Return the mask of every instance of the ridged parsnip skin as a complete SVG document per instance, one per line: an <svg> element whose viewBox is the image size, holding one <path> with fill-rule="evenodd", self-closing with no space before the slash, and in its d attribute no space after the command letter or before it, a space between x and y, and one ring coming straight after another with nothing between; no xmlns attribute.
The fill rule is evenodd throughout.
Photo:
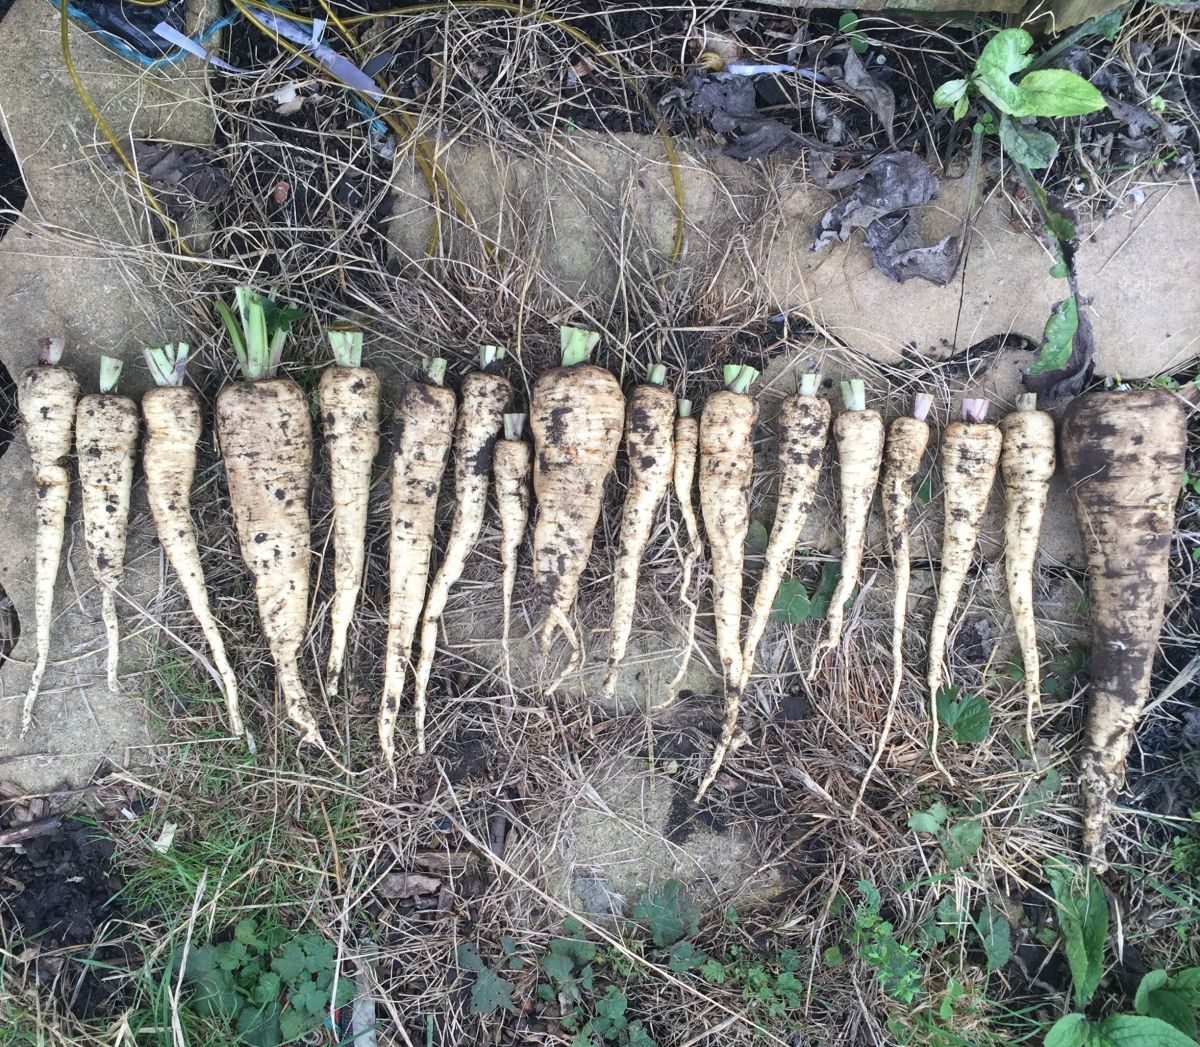
<svg viewBox="0 0 1200 1047"><path fill-rule="evenodd" d="M502 589L502 621L501 642L507 644L510 630L511 603L518 567L518 553L527 527L530 501L530 475L532 467L532 446L528 441L519 439L497 441L493 458L493 474L498 513L501 527L500 560L503 568Z"/></svg>
<svg viewBox="0 0 1200 1047"><path fill-rule="evenodd" d="M294 382L284 377L266 380L237 382L224 386L216 400L216 429L227 475L231 505L241 552L253 576L262 628L275 664L277 681L289 719L302 731L302 741L325 748L301 678L298 659L305 633L309 590L310 522L307 504L312 472L312 427L307 398Z"/></svg>
<svg viewBox="0 0 1200 1047"><path fill-rule="evenodd" d="M688 536L688 550L684 558L680 587L680 599L689 609L684 651L680 666L670 688L672 694L684 678L690 663L698 604L690 595L692 574L696 563L702 554L703 548L693 498L699 443L699 419L689 415L676 417L674 429L674 449L673 490L676 502Z"/></svg>
<svg viewBox="0 0 1200 1047"><path fill-rule="evenodd" d="M336 692L343 665L348 632L362 582L365 560L365 539L372 469L379 449L380 401L380 382L375 372L369 368L332 366L323 371L318 388L319 407L326 445L329 453L334 555L334 593L330 613L330 639L326 670L326 688L329 693Z"/></svg>
<svg viewBox="0 0 1200 1047"><path fill-rule="evenodd" d="M677 401L672 393L658 385L644 384L634 388L629 397L626 414L625 439L629 465L629 481L622 512L619 550L614 571L614 605L611 625L608 667L603 689L610 697L615 691L618 670L626 652L635 612L637 583L642 557L652 529L656 513L672 481L674 468L674 423Z"/></svg>
<svg viewBox="0 0 1200 1047"><path fill-rule="evenodd" d="M35 620L36 660L22 710L22 735L31 727L34 704L48 660L54 591L61 558L70 488L70 478L66 465L71 449L79 387L75 374L67 368L49 365L38 365L24 370L18 385L18 402L30 455L36 499L35 564Z"/></svg>
<svg viewBox="0 0 1200 1047"><path fill-rule="evenodd" d="M146 425L143 459L148 503L163 550L177 576L211 651L213 662L222 681L231 733L243 736L245 730L240 711L236 676L228 660L222 637L210 608L198 545L190 510L198 444L203 428L200 399L190 387L168 386L150 389L142 399L142 412Z"/></svg>
<svg viewBox="0 0 1200 1047"><path fill-rule="evenodd" d="M109 690L117 691L120 647L119 623L115 605L115 589L123 574L133 473L140 420L138 406L130 398L109 393L85 396L78 403L76 418L76 441L81 493L83 530L92 571L101 592L102 614L107 640L107 673Z"/></svg>
<svg viewBox="0 0 1200 1047"><path fill-rule="evenodd" d="M429 575L438 497L453 435L456 407L455 395L451 389L419 381L408 382L395 409L390 516L388 636L385 663L385 678L379 718L379 736L384 757L394 777L394 736L406 670L425 597Z"/></svg>
<svg viewBox="0 0 1200 1047"><path fill-rule="evenodd" d="M833 422L833 431L838 454L842 529L842 556L841 573L829 606L827 638L813 651L813 670L820 654L836 647L840 640L844 624L845 606L858 584L871 506L878 483L885 441L885 428L878 411L868 410L842 411Z"/></svg>
<svg viewBox="0 0 1200 1047"><path fill-rule="evenodd" d="M889 427L884 456L882 491L885 527L893 567L894 591L892 646L893 665L892 700L898 695L902 681L903 663L903 637L911 575L910 538L908 516L912 501L914 482L928 444L930 432L927 422L910 416L901 416L893 420Z"/></svg>
<svg viewBox="0 0 1200 1047"><path fill-rule="evenodd" d="M425 697L436 649L438 628L452 587L460 578L469 554L476 544L484 520L494 447L502 430L504 410L512 391L506 377L473 371L463 379L462 399L454 436L455 484L455 508L444 558L430 586L421 623L420 656L414 675L415 690L414 705L418 753L425 753Z"/></svg>
<svg viewBox="0 0 1200 1047"><path fill-rule="evenodd" d="M944 507L944 528L937 602L931 628L928 657L928 684L931 696L936 696L943 684L944 652L951 618L956 607L972 560L980 522L986 509L994 481L1002 444L1001 430L993 424L956 421L948 425L942 437L941 454Z"/></svg>
<svg viewBox="0 0 1200 1047"><path fill-rule="evenodd" d="M1105 833L1124 778L1124 766L1137 720L1147 700L1168 590L1169 552L1180 479L1184 470L1187 439L1185 407L1173 393L1159 388L1139 391L1087 393L1071 402L1064 417L1062 440L1063 462L1087 558L1092 630L1089 707L1080 775L1084 806L1083 847L1097 872L1106 869Z"/></svg>
<svg viewBox="0 0 1200 1047"><path fill-rule="evenodd" d="M725 711L721 733L708 770L697 791L697 803L716 776L734 738L743 677L740 632L744 546L749 524L749 504L753 473L753 432L760 408L750 396L723 389L708 398L702 411L699 430L700 502L711 553L714 615L717 649L724 673Z"/></svg>
<svg viewBox="0 0 1200 1047"><path fill-rule="evenodd" d="M613 470L623 430L626 401L614 376L603 368L587 363L545 371L534 383L529 419L534 445L533 487L537 505L533 544L533 568L536 604L546 615L542 630L542 652L547 658L556 630L562 627L573 647L577 646L569 618L578 590L579 581L589 557L602 506L605 481Z"/></svg>
<svg viewBox="0 0 1200 1047"><path fill-rule="evenodd" d="M1029 716L1040 706L1040 665L1033 602L1034 563L1051 480L1055 470L1055 423L1048 413L1035 410L1019 410L1007 414L999 423L1002 435L1000 467L1006 502L1005 533L1005 563L1007 588L1024 669L1024 680Z"/></svg>
<svg viewBox="0 0 1200 1047"><path fill-rule="evenodd" d="M831 412L829 402L817 396L796 394L786 398L780 407L778 456L780 479L777 505L764 563L744 641L742 688L746 686L752 673L756 651L769 619L779 588L796 548L816 491L829 432Z"/></svg>

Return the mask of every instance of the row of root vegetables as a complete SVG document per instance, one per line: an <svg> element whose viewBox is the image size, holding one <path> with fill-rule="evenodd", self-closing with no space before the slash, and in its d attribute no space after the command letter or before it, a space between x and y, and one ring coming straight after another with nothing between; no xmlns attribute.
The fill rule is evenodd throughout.
<svg viewBox="0 0 1200 1047"><path fill-rule="evenodd" d="M908 519L915 481L931 441L929 396L917 395L910 413L885 425L858 380L841 383L844 409L834 417L813 373L781 404L778 420L779 496L762 569L743 630L743 576L758 405L750 390L758 372L740 364L725 368L725 388L709 396L699 415L665 388L665 369L657 363L627 397L611 372L588 361L600 336L578 327L561 328L562 364L537 376L527 414L510 411L513 389L500 371L504 348L485 345L457 395L444 385L445 360L433 359L404 387L395 406L390 507L388 628L378 730L382 752L394 776L395 734L410 676L417 751L425 750L426 699L443 613L484 525L491 484L501 528L502 643L507 651L518 558L535 500L531 577L543 656L561 632L572 654L558 681L579 664L582 648L571 619L621 441L630 465L613 576L613 608L603 692L613 695L632 629L640 564L657 516L670 490L689 539L680 592L691 618L679 681L686 671L696 614L690 579L704 548L693 502L696 487L710 559L716 646L724 677L725 714L714 753L696 795L704 796L738 736L738 710L772 608L814 501L831 431L835 443L841 508L842 568L824 636L813 651L810 678L841 640L845 609L858 583L871 504L880 489L893 576L892 684L880 741L862 789L881 760L901 687L910 565ZM1094 865L1104 866L1104 828L1117 797L1136 719L1145 703L1166 599L1168 549L1186 446L1186 411L1169 391L1154 389L1087 394L1068 405L1061 437L1062 458L1087 554L1093 627L1092 685L1081 772L1085 801L1083 842ZM218 393L215 420L239 546L253 577L259 613L287 714L306 742L329 754L307 695L298 655L307 627L311 543L308 498L314 465L309 402L294 381L276 375L286 339L287 313L243 287L233 312L221 307L244 378ZM104 357L99 392L80 398L77 379L61 362L61 340L45 340L39 362L20 377L19 400L33 467L37 503L35 565L36 660L21 720L27 730L48 656L53 597L71 488L66 464L74 440L79 466L85 541L102 602L110 686L116 686L120 640L113 592L121 580L139 422L138 405L114 391L121 364ZM1058 442L1053 418L1024 396L1014 411L992 425L985 400L968 400L939 438L946 519L927 670L933 759L937 763L936 696L942 685L945 644L997 472L1004 490L1006 579L1025 675L1030 739L1040 691L1033 595L1034 561ZM369 486L380 443L381 391L376 372L362 365L361 333L329 331L334 365L321 372L318 412L330 458L334 578L324 683L335 694L364 573ZM146 492L158 535L213 654L233 732L245 735L234 674L209 602L189 503L202 421L200 400L184 382L189 348L183 343L146 351L156 387L144 396ZM433 571L435 522L444 471L453 460L453 516L443 555Z"/></svg>

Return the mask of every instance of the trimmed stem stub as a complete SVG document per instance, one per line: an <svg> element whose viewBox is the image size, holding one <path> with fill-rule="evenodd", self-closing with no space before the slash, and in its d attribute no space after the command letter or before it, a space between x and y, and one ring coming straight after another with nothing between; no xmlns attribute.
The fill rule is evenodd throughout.
<svg viewBox="0 0 1200 1047"><path fill-rule="evenodd" d="M690 417L692 415L693 403L690 399L682 399L678 401L678 416L682 418Z"/></svg>
<svg viewBox="0 0 1200 1047"><path fill-rule="evenodd" d="M519 440L523 438L524 427L528 416L524 413L508 413L503 416L504 435L506 440Z"/></svg>
<svg viewBox="0 0 1200 1047"><path fill-rule="evenodd" d="M964 421L978 424L986 422L990 404L987 399L964 399L962 406L962 417Z"/></svg>
<svg viewBox="0 0 1200 1047"><path fill-rule="evenodd" d="M143 349L143 356L156 386L162 387L181 386L184 380L190 349L189 343L180 342L176 344L169 343L163 346Z"/></svg>
<svg viewBox="0 0 1200 1047"><path fill-rule="evenodd" d="M123 368L123 361L103 354L100 358L99 391L103 394L111 393L115 389Z"/></svg>
<svg viewBox="0 0 1200 1047"><path fill-rule="evenodd" d="M566 367L573 366L587 361L600 340L600 333L586 329L563 325L560 329L561 364Z"/></svg>
<svg viewBox="0 0 1200 1047"><path fill-rule="evenodd" d="M912 412L912 417L919 421L926 421L933 404L933 395L926 393L918 393L914 398Z"/></svg>
<svg viewBox="0 0 1200 1047"><path fill-rule="evenodd" d="M327 336L335 363L338 367L356 368L361 366L363 343L363 335L361 331L353 330L327 330Z"/></svg>
<svg viewBox="0 0 1200 1047"><path fill-rule="evenodd" d="M865 382L861 379L853 379L839 383L845 409L849 411L864 411L866 406L865 393Z"/></svg>
<svg viewBox="0 0 1200 1047"><path fill-rule="evenodd" d="M1037 410L1037 393L1024 393L1018 396L1016 403L1016 410L1020 412Z"/></svg>
<svg viewBox="0 0 1200 1047"><path fill-rule="evenodd" d="M447 361L443 358L438 357L436 358L426 358L423 363L423 368L426 378L431 384L438 385L442 385L444 381L447 367Z"/></svg>
<svg viewBox="0 0 1200 1047"><path fill-rule="evenodd" d="M657 362L650 367L647 377L647 382L652 385L661 386L664 384L666 376L666 366L660 362Z"/></svg>
<svg viewBox="0 0 1200 1047"><path fill-rule="evenodd" d="M801 378L799 390L800 394L807 396L816 395L820 385L821 375L819 372L809 372L804 374Z"/></svg>
<svg viewBox="0 0 1200 1047"><path fill-rule="evenodd" d="M759 375L758 370L748 365L728 364L723 369L723 376L726 389L742 395L746 394L749 387Z"/></svg>
<svg viewBox="0 0 1200 1047"><path fill-rule="evenodd" d="M65 339L61 336L41 338L38 345L40 364L54 366L60 363L65 346Z"/></svg>
<svg viewBox="0 0 1200 1047"><path fill-rule="evenodd" d="M498 345L484 345L480 347L478 354L479 370L486 370L496 361L504 358L506 354L506 347Z"/></svg>

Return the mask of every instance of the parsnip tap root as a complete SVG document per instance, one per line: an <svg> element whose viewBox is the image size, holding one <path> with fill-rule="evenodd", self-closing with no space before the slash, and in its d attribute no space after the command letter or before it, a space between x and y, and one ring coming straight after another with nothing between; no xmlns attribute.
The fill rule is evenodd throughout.
<svg viewBox="0 0 1200 1047"><path fill-rule="evenodd" d="M684 650L680 666L669 687L668 704L673 701L689 667L694 641L698 601L691 593L692 579L695 566L704 552L693 499L699 444L699 421L692 413L692 401L684 399L679 401L674 433L673 493L688 537L688 548L683 561L680 588L680 600L688 609L688 619L684 635Z"/></svg>
<svg viewBox="0 0 1200 1047"><path fill-rule="evenodd" d="M497 442L494 452L493 469L497 507L501 528L500 561L503 569L502 586L502 618L501 643L506 652L510 633L512 596L517 575L519 549L527 529L530 503L530 476L532 468L532 446L523 436L527 415L523 413L504 414L504 439Z"/></svg>
<svg viewBox="0 0 1200 1047"><path fill-rule="evenodd" d="M394 738L406 671L428 584L438 498L454 430L456 403L453 391L442 386L447 363L443 358L425 361L425 379L408 382L394 411L394 433L390 513L388 634L385 661L385 675L378 727L380 745L393 780L395 776Z"/></svg>
<svg viewBox="0 0 1200 1047"><path fill-rule="evenodd" d="M142 413L147 427L143 458L148 503L164 553L176 574L211 652L213 662L221 681L231 733L246 737L247 745L253 746L240 712L237 679L230 662L215 618L211 610L194 525L191 516L191 492L196 467L197 447L203 428L200 399L193 389L183 385L189 352L187 342L145 350L146 361L157 385L143 396Z"/></svg>
<svg viewBox="0 0 1200 1047"><path fill-rule="evenodd" d="M815 495L830 426L830 407L828 401L816 395L820 384L820 373L808 373L802 377L799 393L784 399L779 412L779 442L780 482L776 513L765 555L764 568L757 588L744 642L742 689L748 686L758 645L766 628L781 583L793 556Z"/></svg>
<svg viewBox="0 0 1200 1047"><path fill-rule="evenodd" d="M1005 534L1006 580L1018 643L1022 655L1026 701L1026 735L1032 753L1035 740L1033 717L1040 708L1040 665L1033 602L1034 565L1051 479L1055 470L1055 426L1052 416L1036 409L1036 394L1024 394L1018 399L1017 410L1001 419L1002 444L1000 466L1006 501Z"/></svg>
<svg viewBox="0 0 1200 1047"><path fill-rule="evenodd" d="M216 400L216 431L226 471L232 512L241 552L252 574L262 627L276 668L276 678L288 718L300 729L302 742L318 747L336 763L319 731L300 673L299 652L305 635L309 593L310 525L308 502L312 471L312 424L306 396L291 379L273 377L287 337L286 322L269 327L265 301L247 287L235 291L241 327L222 304L220 311L232 339L245 380L224 386Z"/></svg>
<svg viewBox="0 0 1200 1047"><path fill-rule="evenodd" d="M602 507L604 486L614 467L624 425L625 399L615 378L608 370L586 362L599 340L598 333L565 325L560 331L562 365L540 375L534 385L530 411L530 426L534 444L533 486L537 509L533 541L533 569L536 605L545 616L540 627L542 657L548 658L557 630L562 629L572 649L570 662L547 691L551 692L580 659L580 646L570 619L581 577L589 557Z"/></svg>
<svg viewBox="0 0 1200 1047"><path fill-rule="evenodd" d="M1087 558L1092 631L1089 703L1080 773L1083 802L1083 847L1094 870L1107 868L1106 831L1124 779L1124 767L1138 719L1147 701L1168 591L1168 567L1175 508L1187 449L1186 411L1180 399L1170 390L1153 388L1139 391L1087 393L1071 402L1064 416L1062 439L1063 462Z"/></svg>
<svg viewBox="0 0 1200 1047"><path fill-rule="evenodd" d="M920 468L929 440L929 427L926 420L933 398L927 394L917 394L911 415L898 417L890 424L885 448L882 485L885 526L893 568L893 624L891 641L893 670L889 703L871 764L864 776L849 817L854 818L870 781L881 760L889 738L903 677L903 637L911 572L908 516L911 505L915 478Z"/></svg>
<svg viewBox="0 0 1200 1047"><path fill-rule="evenodd" d="M78 402L75 428L81 492L83 530L92 573L100 590L102 615L107 641L107 678L110 691L117 692L120 649L119 623L115 603L115 589L123 576L133 472L140 421L138 408L133 400L113 393L122 368L122 361L106 356L100 356L100 393L85 396Z"/></svg>
<svg viewBox="0 0 1200 1047"><path fill-rule="evenodd" d="M337 691L342 671L349 628L362 584L366 550L366 530L372 469L379 449L380 401L380 381L374 370L361 366L362 334L357 331L331 330L327 333L336 364L322 373L317 392L326 445L329 451L334 555L334 591L330 613L330 638L326 669L326 690L331 694Z"/></svg>
<svg viewBox="0 0 1200 1047"><path fill-rule="evenodd" d="M1002 444L1001 430L986 421L989 404L986 399L969 399L963 401L963 419L950 424L942 435L941 450L944 508L944 529L937 599L930 634L927 681L930 694L931 748L934 764L950 779L941 763L938 748L939 724L936 704L938 694L942 688L945 648L951 619L958 603L973 556L980 522L986 509L995 477Z"/></svg>
<svg viewBox="0 0 1200 1047"><path fill-rule="evenodd" d="M742 604L742 584L745 541L749 525L749 503L753 474L753 434L759 411L758 405L746 392L759 373L750 366L729 365L724 368L725 388L708 398L702 412L699 432L700 502L712 558L713 603L717 651L723 667L725 711L720 735L712 760L695 796L698 803L715 779L735 736L743 676L740 628Z"/></svg>
<svg viewBox="0 0 1200 1047"><path fill-rule="evenodd" d="M70 489L70 479L67 463L71 450L79 388L74 372L60 365L64 343L62 338L45 338L39 343L39 363L25 370L18 383L18 402L30 455L36 499L35 564L35 601L36 659L22 709L22 737L32 724L34 706L48 662L54 591L61 559Z"/></svg>
<svg viewBox="0 0 1200 1047"><path fill-rule="evenodd" d="M862 380L854 379L840 384L846 410L838 415L832 426L838 452L843 548L840 576L829 606L827 638L815 647L808 679L815 677L818 661L824 653L835 648L840 641L844 623L845 607L857 586L864 552L867 526L881 467L885 438L885 428L879 413L865 408L865 387Z"/></svg>
<svg viewBox="0 0 1200 1047"><path fill-rule="evenodd" d="M428 684L436 650L438 629L452 587L460 578L469 554L476 544L484 520L494 447L502 428L505 407L511 394L511 384L503 376L487 373L486 368L504 355L503 347L483 346L480 355L481 370L467 375L462 384L462 399L454 436L455 484L455 508L445 556L430 586L421 622L420 655L414 674L414 713L418 754L426 750L425 728Z"/></svg>
<svg viewBox="0 0 1200 1047"><path fill-rule="evenodd" d="M658 509L671 483L674 465L674 424L676 412L676 397L662 386L667 369L660 363L651 366L647 383L635 387L629 397L626 415L625 436L629 465L629 481L622 513L619 550L614 572L614 604L607 671L603 685L603 695L611 698L615 692L619 670L626 651L634 617L637 583L642 559Z"/></svg>

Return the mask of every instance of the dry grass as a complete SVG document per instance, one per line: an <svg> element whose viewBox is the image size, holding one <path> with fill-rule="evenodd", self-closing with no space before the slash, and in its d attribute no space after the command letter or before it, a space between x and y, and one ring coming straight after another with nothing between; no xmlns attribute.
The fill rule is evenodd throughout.
<svg viewBox="0 0 1200 1047"><path fill-rule="evenodd" d="M381 462L374 488L366 588L351 635L345 695L318 695L318 714L357 774L341 778L314 754L298 752L272 691L270 663L231 528L221 470L209 444L194 498L209 584L243 682L244 713L257 728L257 756L222 736L219 700L166 640L146 702L160 730L142 763L111 778L146 805L129 824L116 819L120 864L130 880L129 922L112 931L137 945L151 971L184 942L224 934L245 913L276 912L286 923L320 926L336 943L348 970L370 971L385 1044L566 1043L535 997L536 964L511 975L521 1013L479 1021L456 963L456 947L476 942L488 961L503 934L532 960L573 912L630 965L623 984L661 1046L889 1042L888 1017L898 1011L848 944L852 920L834 901L859 902L859 880L877 885L898 941L915 941L945 894L974 914L986 902L1009 912L1020 945L1019 960L989 977L969 933L921 952L924 990L904 1019L913 1029L935 1018L953 978L976 1008L959 1007L953 1030L980 1045L1032 1034L1012 1013L1065 990L1061 959L1034 941L1047 919L1042 861L1074 852L1078 832L1072 758L1084 708L1082 687L1075 680L1046 708L1036 755L1025 751L1021 686L1004 672L1012 647L1003 595L989 566L971 580L959 622L985 620L999 641L978 651L960 635L947 668L987 697L993 715L987 742L946 746L942 759L953 782L935 772L928 755L928 716L919 672L906 680L887 751L856 818L850 819L889 693L890 584L886 562L869 556L844 637L814 685L803 681L819 623L772 627L743 714L750 740L731 759L699 813L674 798L688 798L705 766L717 726L718 700L702 692L656 711L660 695L631 677L664 661L673 676L682 607L677 593L683 540L675 514L665 515L650 541L630 672L632 700L616 716L587 703L588 677L543 697L557 667L539 664L526 637L536 624L520 584L507 672L498 650L497 527L490 522L447 616L431 693L431 756L419 758L404 732L395 788L373 750L386 610L386 471ZM298 327L289 372L310 390L323 357L320 328L334 320L359 324L392 397L423 355L444 355L461 374L480 342L506 342L520 399L554 354L556 322L587 323L605 332L600 361L629 379L662 358L681 392L700 402L729 358L765 365L755 518L770 520L774 404L793 388L800 368L817 361L829 378L857 374L888 416L904 410L916 389L951 403L981 379L974 370L915 360L883 365L794 316L786 325L763 322L773 311L759 278L755 222L773 199L734 179L703 226L688 213L683 264L672 266L670 197L643 223L620 205L636 196L636 171L622 167L619 193L604 185L584 148L545 133L571 130L561 71L587 52L555 26L500 15L446 10L397 18L367 46L382 51L425 31L441 44L435 51L447 75L405 108L453 181L493 207L467 221L417 189L393 196L393 170L411 186L415 139L396 142L394 161L382 153L342 93L326 83L310 90L304 124L274 114L268 95L294 76L279 65L210 96L232 185L209 230L191 241L211 266L149 250L120 250L130 284L160 287L180 332L204 347L196 376L208 398L233 374L231 354L221 347L211 303L242 282L275 289L311 313ZM626 926L579 911L579 877L637 881L626 867L649 843L627 846L610 868L573 864L593 841L580 827L610 816L632 840L649 840L666 861L690 862L697 893L706 901L700 943L711 956L792 950L802 955L803 1007L760 1022L740 988L674 972ZM1121 816L1116 827L1117 871L1107 879L1122 942L1149 967L1197 961L1195 942L1174 930L1195 920L1197 895L1189 882L1172 870L1170 840L1180 821L1148 812ZM6 961L1 995L19 1032L23 1023L58 1044L176 1043L172 1004L148 1018L149 978L137 978L133 1011L84 1024L37 1010L51 1006ZM578 609L592 664L602 657L621 491L613 485ZM1200 504L1182 517L1175 558L1178 588L1163 644L1177 655L1195 646L1199 597L1190 552L1200 542ZM979 853L963 869L949 869L936 843L907 829L908 816L936 800L984 826ZM544 187L568 179L577 209L592 215L593 276L547 253L566 211L546 206ZM1044 625L1060 656L1078 632L1078 566L1042 577ZM1195 662L1148 714L1142 737L1163 739L1194 717ZM1195 787L1182 748L1160 767L1152 752L1133 758L1135 796L1145 791ZM317 665L325 646L330 584L323 555L316 568L307 659ZM827 530L836 504L830 472L807 541L824 550L796 565L812 581L814 564L835 555ZM910 627L909 667L922 666L931 574L920 562ZM196 651L204 647L168 577L158 618ZM664 75L614 79L634 127L651 126L640 91ZM313 499L314 548L323 554L330 527L326 467L319 464ZM689 858L689 838L732 840L733 866ZM393 240L424 243L436 205L443 240L429 259L389 249ZM664 41L630 38L620 58L638 70ZM1191 22L1155 8L1153 31L1191 40ZM170 866L148 847L168 820L180 823ZM695 10L666 45L684 57L701 31ZM133 234L146 216L138 199L112 175ZM1053 766L1063 777L1058 793L1031 808L1031 792ZM783 165L762 176L759 187L785 186L804 172ZM697 634L702 666L711 659L711 622L702 613ZM424 875L425 890L396 898L398 874ZM472 68L480 56L500 56L495 81L485 83ZM957 44L897 60L948 62ZM830 967L823 953L838 946L847 962ZM454 164L470 148L475 171Z"/></svg>

